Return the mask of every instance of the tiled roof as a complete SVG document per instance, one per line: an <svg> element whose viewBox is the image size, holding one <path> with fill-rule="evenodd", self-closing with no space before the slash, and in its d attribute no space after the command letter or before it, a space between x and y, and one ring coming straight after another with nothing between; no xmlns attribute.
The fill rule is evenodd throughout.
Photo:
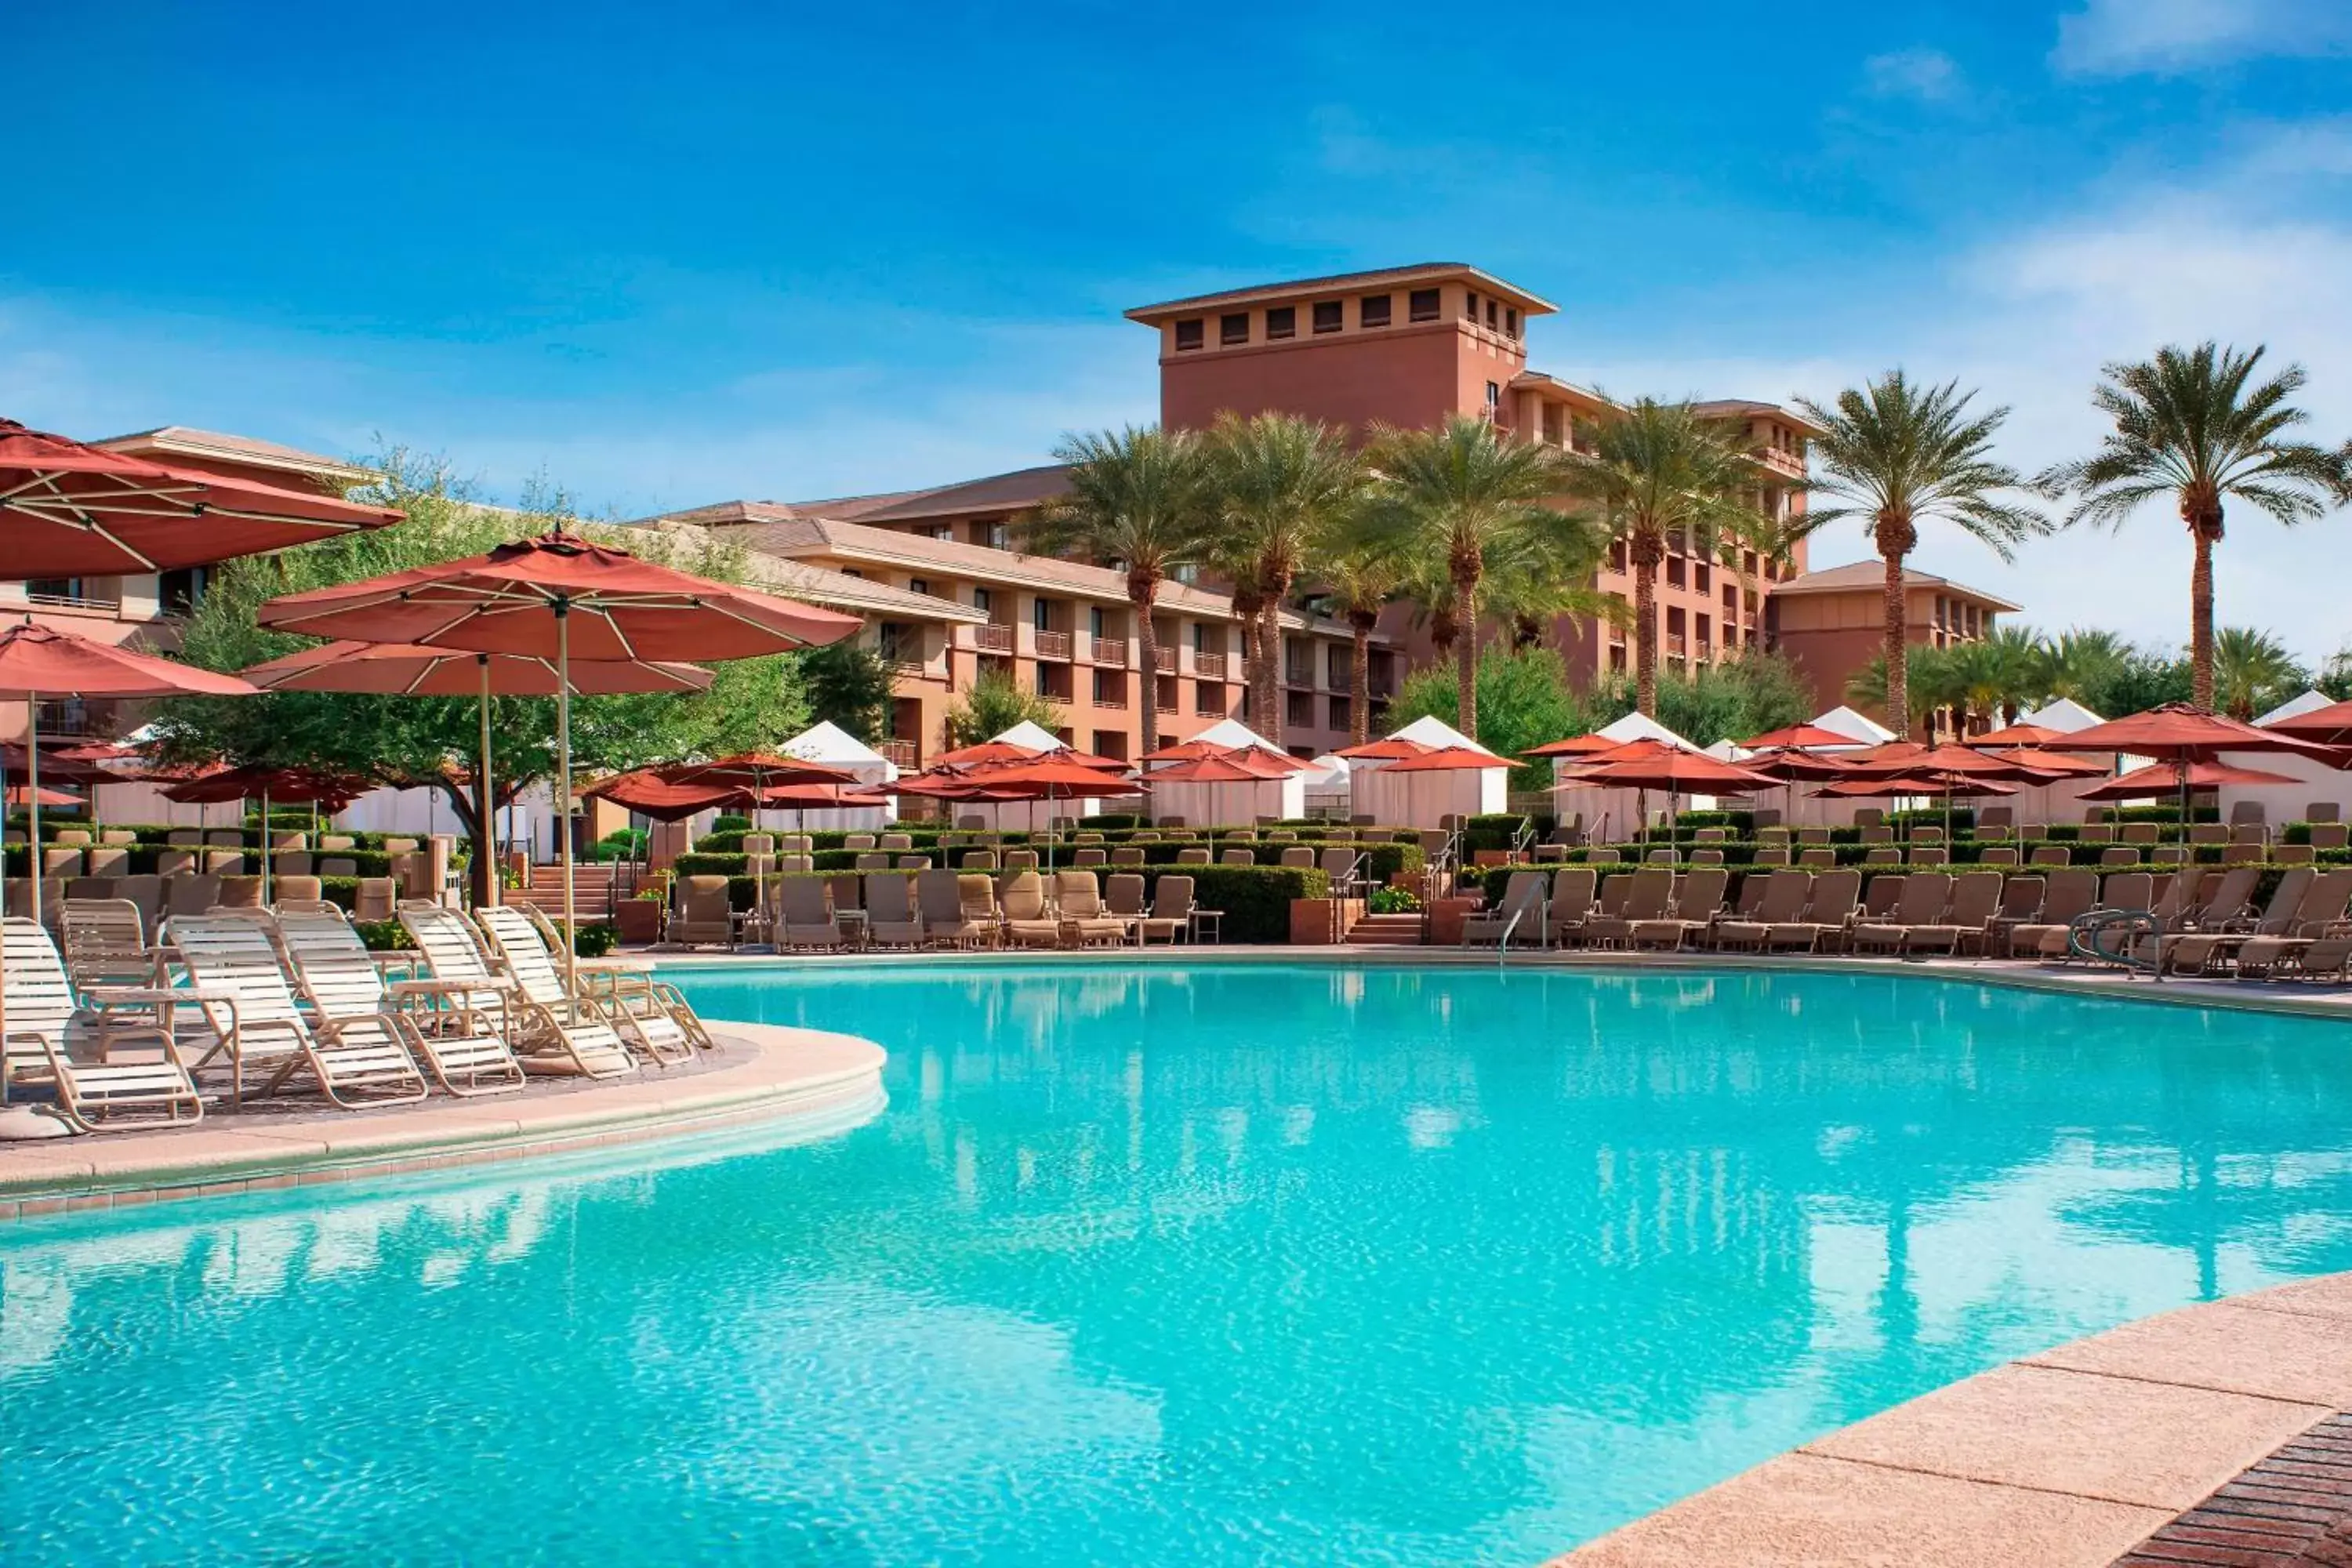
<svg viewBox="0 0 2352 1568"><path fill-rule="evenodd" d="M1771 585L1771 594L1780 595L1881 590L1884 583L1884 565L1878 560L1868 560L1813 572ZM2013 613L2021 607L1986 592L1962 584L1945 577L1907 567L1903 572L1906 586L1938 588L1970 598L1997 610Z"/></svg>
<svg viewBox="0 0 2352 1568"><path fill-rule="evenodd" d="M1528 314L1552 313L1557 308L1543 299L1466 264L1456 262L1430 262L1406 266L1254 285L1138 307L1124 313L1129 320L1151 324L1174 314L1286 298L1310 293L1394 287L1448 279L1467 279L1484 291L1516 301Z"/></svg>
<svg viewBox="0 0 2352 1568"><path fill-rule="evenodd" d="M1822 426L1802 413L1785 405L1767 401L1731 398L1698 401L1692 405L1700 416L1719 418L1744 417L1771 417L1798 429L1815 435L1824 434Z"/></svg>
<svg viewBox="0 0 2352 1568"><path fill-rule="evenodd" d="M373 470L336 458L253 437L177 426L171 426L114 437L91 443L109 449L167 459L174 456L211 459L299 472L309 477L335 479L345 484L362 484L378 477Z"/></svg>
<svg viewBox="0 0 2352 1568"><path fill-rule="evenodd" d="M920 594L789 558L771 555L753 550L752 575L762 584L784 595L836 609L938 622L986 624L987 614L938 595Z"/></svg>

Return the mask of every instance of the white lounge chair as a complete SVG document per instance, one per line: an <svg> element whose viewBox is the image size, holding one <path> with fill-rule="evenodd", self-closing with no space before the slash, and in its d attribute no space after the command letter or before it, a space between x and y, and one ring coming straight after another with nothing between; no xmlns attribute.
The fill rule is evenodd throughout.
<svg viewBox="0 0 2352 1568"><path fill-rule="evenodd" d="M503 995L485 996L437 981L404 981L387 984L373 954L340 910L281 910L278 921L278 942L301 996L320 1017L331 1020L359 1018L396 1011L407 1001L412 1043L447 1093L463 1098L514 1091L524 1086L525 1074L506 1042Z"/></svg>
<svg viewBox="0 0 2352 1568"><path fill-rule="evenodd" d="M79 1010L61 960L45 928L29 919L0 920L0 1008L5 1008L5 1035L0 1038L0 1102L14 1083L47 1084L56 1097L49 1110L79 1132L113 1127L119 1111L158 1110L171 1122L201 1121L202 1101L169 1037L159 1027L151 1032L160 1058L151 1061L79 1060L68 1052L68 1031Z"/></svg>
<svg viewBox="0 0 2352 1568"><path fill-rule="evenodd" d="M510 1032L508 1042L527 1071L567 1072L593 1078L620 1077L637 1071L637 1064L611 1022L596 1008L551 1008L530 998L517 977L493 968L469 924L457 912L436 905L409 903L399 910L398 918L416 943L434 979L463 983L457 994L467 997L497 995L504 1005Z"/></svg>
<svg viewBox="0 0 2352 1568"><path fill-rule="evenodd" d="M690 1030L672 1011L671 1006L646 984L622 987L617 972L609 983L600 983L593 971L579 973L577 995L568 992L555 954L558 950L527 912L512 905L477 909L476 917L495 952L518 983L526 1000L561 1016L575 1002L611 1024L637 1052L664 1066L690 1058L698 1043L708 1047L711 1042L697 1018ZM676 1004L692 1017L679 996Z"/></svg>

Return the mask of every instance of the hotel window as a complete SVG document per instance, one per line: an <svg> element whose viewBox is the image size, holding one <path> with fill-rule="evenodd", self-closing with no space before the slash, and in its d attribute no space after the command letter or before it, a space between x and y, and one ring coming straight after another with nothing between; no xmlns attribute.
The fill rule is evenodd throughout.
<svg viewBox="0 0 2352 1568"><path fill-rule="evenodd" d="M1033 598L1033 630L1045 631L1052 629L1050 601L1043 597Z"/></svg>
<svg viewBox="0 0 2352 1568"><path fill-rule="evenodd" d="M1500 400L1500 387L1498 383L1490 381L1486 384L1485 391L1486 411L1489 419L1496 417L1499 411Z"/></svg>
<svg viewBox="0 0 2352 1568"><path fill-rule="evenodd" d="M1269 309L1266 313L1266 336L1268 340L1284 340L1295 338L1297 310L1292 305Z"/></svg>
<svg viewBox="0 0 2352 1568"><path fill-rule="evenodd" d="M1192 643L1193 651L1197 655L1209 652L1209 627L1205 622L1194 622L1192 626Z"/></svg>
<svg viewBox="0 0 2352 1568"><path fill-rule="evenodd" d="M1704 562L1694 564L1694 587L1697 592L1704 593L1711 591L1712 582L1712 567Z"/></svg>
<svg viewBox="0 0 2352 1568"><path fill-rule="evenodd" d="M1090 608L1089 616L1089 628L1091 637L1097 639L1102 639L1107 634L1107 618L1105 610L1099 606Z"/></svg>
<svg viewBox="0 0 2352 1568"><path fill-rule="evenodd" d="M1542 437L1547 444L1565 445L1565 410L1558 404L1546 404L1541 406Z"/></svg>
<svg viewBox="0 0 2352 1568"><path fill-rule="evenodd" d="M840 569L842 575L854 578L864 578L864 574L861 569L854 567L844 567Z"/></svg>
<svg viewBox="0 0 2352 1568"><path fill-rule="evenodd" d="M1515 340L1519 336L1519 316L1517 308L1507 308L1505 313L1505 331L1507 335Z"/></svg>
<svg viewBox="0 0 2352 1568"><path fill-rule="evenodd" d="M1391 323L1392 295L1366 296L1360 300L1360 325L1365 328L1383 328Z"/></svg>
<svg viewBox="0 0 2352 1568"><path fill-rule="evenodd" d="M908 592L927 595L930 593L930 584L927 579L910 578L908 584Z"/></svg>
<svg viewBox="0 0 2352 1568"><path fill-rule="evenodd" d="M1202 349L1204 342L1204 323L1200 318L1176 321L1174 332L1175 348L1179 353Z"/></svg>
<svg viewBox="0 0 2352 1568"><path fill-rule="evenodd" d="M988 547L998 550L1009 549L1009 529L1006 523L1000 521L985 524L985 542Z"/></svg>
<svg viewBox="0 0 2352 1568"><path fill-rule="evenodd" d="M1221 315L1220 321L1220 341L1223 345L1246 344L1250 337L1250 316L1245 312Z"/></svg>
<svg viewBox="0 0 2352 1568"><path fill-rule="evenodd" d="M1318 302L1312 306L1312 331L1318 334L1339 332L1342 328L1342 303L1337 300Z"/></svg>
<svg viewBox="0 0 2352 1568"><path fill-rule="evenodd" d="M1704 648L1711 641L1711 619L1708 615L1702 613L1696 615L1694 621L1697 643Z"/></svg>
<svg viewBox="0 0 2352 1568"><path fill-rule="evenodd" d="M1053 687L1055 668L1040 662L1034 667L1034 687L1037 696L1047 697L1054 695Z"/></svg>
<svg viewBox="0 0 2352 1568"><path fill-rule="evenodd" d="M1335 731L1347 731L1351 726L1351 698L1335 695L1328 698L1328 727Z"/></svg>
<svg viewBox="0 0 2352 1568"><path fill-rule="evenodd" d="M1620 538L1612 541L1609 547L1608 562L1610 569L1616 572L1622 573L1628 570L1628 556L1626 541Z"/></svg>
<svg viewBox="0 0 2352 1568"><path fill-rule="evenodd" d="M1409 320L1413 322L1433 321L1441 318L1441 290L1433 288L1410 290L1408 303Z"/></svg>
<svg viewBox="0 0 2352 1568"><path fill-rule="evenodd" d="M1485 303L1485 322L1489 330L1494 330L1497 327L1498 307L1497 302L1490 298Z"/></svg>
<svg viewBox="0 0 2352 1568"><path fill-rule="evenodd" d="M1479 315L1479 299L1474 290L1465 295L1465 314L1475 324Z"/></svg>
<svg viewBox="0 0 2352 1568"><path fill-rule="evenodd" d="M922 530L923 536L937 542L953 542L953 528L951 524L936 524Z"/></svg>
<svg viewBox="0 0 2352 1568"><path fill-rule="evenodd" d="M1194 683L1194 712L1203 716L1223 715L1225 708L1224 686L1221 683L1203 681Z"/></svg>
<svg viewBox="0 0 2352 1568"><path fill-rule="evenodd" d="M975 586L972 591L972 607L980 612L988 613L992 610L992 599L991 590L985 587Z"/></svg>
<svg viewBox="0 0 2352 1568"><path fill-rule="evenodd" d="M202 601L208 586L210 568L198 566L161 574L158 582L158 597L161 608L166 615L189 615Z"/></svg>

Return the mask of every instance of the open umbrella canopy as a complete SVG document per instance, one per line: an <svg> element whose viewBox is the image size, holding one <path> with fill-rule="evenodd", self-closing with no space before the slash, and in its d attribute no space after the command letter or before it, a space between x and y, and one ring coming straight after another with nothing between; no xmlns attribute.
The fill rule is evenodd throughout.
<svg viewBox="0 0 2352 1568"><path fill-rule="evenodd" d="M1274 769L1273 777L1291 773L1315 771L1311 762L1262 747L1244 744L1231 744L1196 739L1164 747L1140 757L1141 763L1183 763L1211 758L1246 757ZM1165 776L1166 770L1155 770L1155 777Z"/></svg>
<svg viewBox="0 0 2352 1568"><path fill-rule="evenodd" d="M400 521L399 511L150 461L0 420L0 576L19 580L89 575L131 575L205 565L231 557L278 550L353 531L381 527Z"/></svg>
<svg viewBox="0 0 2352 1568"><path fill-rule="evenodd" d="M2145 798L2219 788L2224 785L2290 784L2301 782L2288 775L2214 763L2175 760L2150 764L2081 792L2079 799L2102 801Z"/></svg>
<svg viewBox="0 0 2352 1568"><path fill-rule="evenodd" d="M1000 741L989 741L936 754L931 760L932 767L968 767L991 763L1006 763L1030 761L1041 753L1028 748Z"/></svg>
<svg viewBox="0 0 2352 1568"><path fill-rule="evenodd" d="M1291 759L1279 759L1249 747L1224 749L1150 771L1149 781L1155 786L1165 784L1202 784L1262 782L1284 778L1296 770L1279 764Z"/></svg>
<svg viewBox="0 0 2352 1568"><path fill-rule="evenodd" d="M2281 719L2262 727L2304 741L2331 747L2352 747L2352 701L2342 701L2302 714Z"/></svg>
<svg viewBox="0 0 2352 1568"><path fill-rule="evenodd" d="M1553 787L1559 791L1582 787L1608 787L1661 791L1672 794L1741 793L1775 786L1780 781L1738 764L1661 744L1657 755L1602 762L1579 770L1574 776Z"/></svg>
<svg viewBox="0 0 2352 1568"><path fill-rule="evenodd" d="M859 782L853 773L829 764L799 758L763 753L742 753L706 762L671 764L657 771L667 783L688 786L721 787L750 791L765 791L769 786L802 784L854 784Z"/></svg>
<svg viewBox="0 0 2352 1568"><path fill-rule="evenodd" d="M1135 788L1133 784L1095 766L1048 755L1028 763L985 769L968 775L971 784L992 791L1037 792L1041 797L1047 792L1060 795L1120 794Z"/></svg>
<svg viewBox="0 0 2352 1568"><path fill-rule="evenodd" d="M1333 754L1347 760L1396 761L1423 753L1433 748L1409 739L1392 736L1340 750Z"/></svg>
<svg viewBox="0 0 2352 1568"><path fill-rule="evenodd" d="M2020 745L2004 750L2004 755L2035 773L2052 777L2092 777L2107 773L2107 765L2093 759L2063 752L2051 751L2032 746Z"/></svg>
<svg viewBox="0 0 2352 1568"><path fill-rule="evenodd" d="M873 806L888 805L888 796L877 787L860 783L849 784L804 783L786 784L761 789L755 802L761 808L798 810Z"/></svg>
<svg viewBox="0 0 2352 1568"><path fill-rule="evenodd" d="M858 617L691 575L561 531L505 543L483 554L268 601L256 616L260 624L282 630L373 642L402 642L474 651L605 660L737 658L839 642L860 629Z"/></svg>
<svg viewBox="0 0 2352 1568"><path fill-rule="evenodd" d="M1903 796L1937 796L1948 798L1971 798L2009 795L2018 793L2014 785L1988 778L1948 772L1839 780L1811 793L1817 797L1862 798L1892 798Z"/></svg>
<svg viewBox="0 0 2352 1568"><path fill-rule="evenodd" d="M310 769L247 765L208 772L163 787L160 793L178 804L217 804L264 796L283 804L316 803L337 811L373 787L364 781Z"/></svg>
<svg viewBox="0 0 2352 1568"><path fill-rule="evenodd" d="M708 809L744 800L745 792L736 788L683 785L667 782L656 770L642 769L613 775L580 791L583 796L604 799L631 811L664 822L682 820Z"/></svg>
<svg viewBox="0 0 2352 1568"><path fill-rule="evenodd" d="M0 694L20 699L47 695L97 697L147 697L174 695L251 696L257 689L242 679L85 637L27 621L0 631Z"/></svg>
<svg viewBox="0 0 2352 1568"><path fill-rule="evenodd" d="M1770 731L1738 742L1738 745L1748 750L1805 749L1822 747L1853 748L1856 744L1854 737L1806 722Z"/></svg>
<svg viewBox="0 0 2352 1568"><path fill-rule="evenodd" d="M106 772L88 762L68 757L61 751L44 751L38 758L38 773L43 779L60 784L83 784L117 781L121 775ZM9 783L23 783L31 775L33 760L26 747L16 742L0 743L0 774Z"/></svg>
<svg viewBox="0 0 2352 1568"><path fill-rule="evenodd" d="M486 662L490 693L508 696L551 696L556 689L553 660L539 655L486 654L397 643L331 642L257 664L239 672L243 679L264 689L411 696L477 697L481 693ZM713 673L693 664L660 661L574 659L570 666L570 686L574 696L699 691L709 688Z"/></svg>
<svg viewBox="0 0 2352 1568"><path fill-rule="evenodd" d="M83 797L47 787L36 789L26 784L10 783L5 789L6 804L12 807L21 807L36 804L48 807L75 807L87 804Z"/></svg>
<svg viewBox="0 0 2352 1568"><path fill-rule="evenodd" d="M1971 738L1969 743L1979 749L2022 746L2038 747L2068 741L2070 733L2051 727L2028 723L2020 723L1988 731Z"/></svg>
<svg viewBox="0 0 2352 1568"><path fill-rule="evenodd" d="M2318 757L2341 765L2339 755L2288 729L2285 723L2265 728L2245 723L2183 703L2168 703L2145 711L2075 731L2065 737L2069 748L2084 751L2127 752L2160 760L2210 760L2223 752L2266 751L2288 752Z"/></svg>
<svg viewBox="0 0 2352 1568"><path fill-rule="evenodd" d="M1396 760L1384 771L1389 773L1475 770L1509 767L1509 760L1481 750L1458 745L1424 750L1413 755Z"/></svg>
<svg viewBox="0 0 2352 1568"><path fill-rule="evenodd" d="M1783 783L1837 779L1848 776L1854 771L1850 764L1837 758L1821 755L1795 747L1781 747L1759 752L1738 760L1737 766Z"/></svg>
<svg viewBox="0 0 2352 1568"><path fill-rule="evenodd" d="M1580 757L1612 751L1625 743L1596 732L1591 732L1529 748L1520 754L1532 758Z"/></svg>
<svg viewBox="0 0 2352 1568"><path fill-rule="evenodd" d="M1962 745L1946 743L1905 756L1853 760L1853 768L1859 773L1885 775L1901 774L1917 777L1948 774L2002 780L2041 781L2042 774L2015 760L2012 752L1997 755Z"/></svg>

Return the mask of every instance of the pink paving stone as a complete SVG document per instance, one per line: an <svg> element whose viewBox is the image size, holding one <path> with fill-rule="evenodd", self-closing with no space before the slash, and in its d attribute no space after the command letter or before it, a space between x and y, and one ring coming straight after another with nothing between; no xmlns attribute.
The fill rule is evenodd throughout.
<svg viewBox="0 0 2352 1568"><path fill-rule="evenodd" d="M2328 1414L2328 1407L2036 1366L2009 1366L1950 1385L1806 1446L1807 1452L1936 1474L2179 1510Z"/></svg>
<svg viewBox="0 0 2352 1568"><path fill-rule="evenodd" d="M2231 1299L2231 1305L2259 1310L2286 1311L2352 1321L2352 1273L2344 1273L2294 1283Z"/></svg>
<svg viewBox="0 0 2352 1568"><path fill-rule="evenodd" d="M2352 1321L2221 1302L2162 1314L2028 1358L2028 1364L2101 1373L2342 1409L2352 1406Z"/></svg>
<svg viewBox="0 0 2352 1568"><path fill-rule="evenodd" d="M1657 1513L1645 1517L1555 1561L1555 1568L2104 1568L2178 1511L1887 1468L1801 1452L1779 1458Z"/></svg>

